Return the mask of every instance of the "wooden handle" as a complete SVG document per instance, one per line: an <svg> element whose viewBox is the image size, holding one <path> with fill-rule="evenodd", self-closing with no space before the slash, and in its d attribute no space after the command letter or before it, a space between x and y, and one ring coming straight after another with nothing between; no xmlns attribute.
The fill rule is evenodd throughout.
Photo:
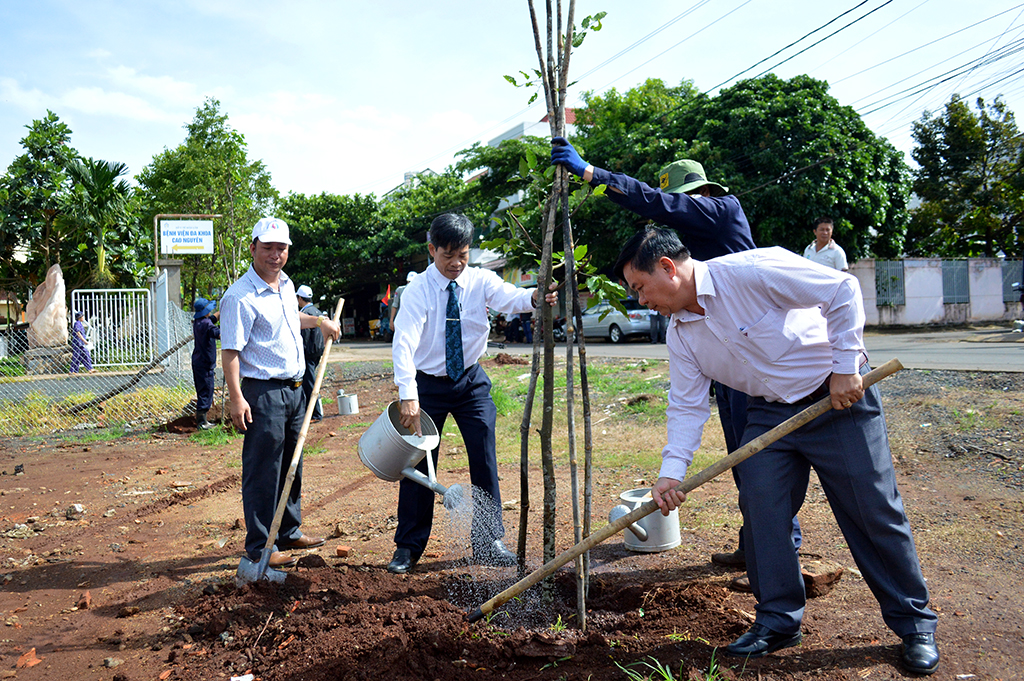
<svg viewBox="0 0 1024 681"><path fill-rule="evenodd" d="M469 622L476 622L498 607L555 572L559 568L640 519L659 509L658 504L652 500L645 503L586 538L483 604L469 615ZM679 492L687 493L732 468L749 457L831 409L831 397L827 396L789 419L680 483L675 488ZM865 388L904 368L898 359L893 359L863 375L863 384Z"/></svg>

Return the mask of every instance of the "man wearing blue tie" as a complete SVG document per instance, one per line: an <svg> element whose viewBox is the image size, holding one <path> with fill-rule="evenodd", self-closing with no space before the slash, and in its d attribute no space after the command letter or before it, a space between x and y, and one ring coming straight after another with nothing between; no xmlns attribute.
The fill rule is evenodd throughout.
<svg viewBox="0 0 1024 681"><path fill-rule="evenodd" d="M509 314L530 311L538 304L538 290L517 288L489 270L467 267L475 230L470 220L463 215L443 214L434 219L430 228L428 250L433 263L407 285L396 320L393 347L394 380L399 389L401 424L420 435L420 411L427 413L441 433L448 415L453 416L465 441L474 499L472 538L474 559L478 564L507 566L516 564L516 556L502 543L503 530L495 444L496 408L490 396L491 382L477 361L484 353L489 332L488 308ZM400 483L395 552L387 571L398 574L410 572L422 555L431 532L435 493L405 478ZM554 293L545 297L550 305L557 299ZM426 474L426 458L417 467ZM430 453L436 465L439 448Z"/></svg>

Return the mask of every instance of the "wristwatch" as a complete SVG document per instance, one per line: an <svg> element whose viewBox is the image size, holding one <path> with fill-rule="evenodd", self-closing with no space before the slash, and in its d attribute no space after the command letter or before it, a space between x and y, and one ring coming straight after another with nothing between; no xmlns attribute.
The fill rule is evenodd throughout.
<svg viewBox="0 0 1024 681"><path fill-rule="evenodd" d="M324 316L318 316L317 319L316 323L316 327L321 327L322 323L325 318Z"/></svg>

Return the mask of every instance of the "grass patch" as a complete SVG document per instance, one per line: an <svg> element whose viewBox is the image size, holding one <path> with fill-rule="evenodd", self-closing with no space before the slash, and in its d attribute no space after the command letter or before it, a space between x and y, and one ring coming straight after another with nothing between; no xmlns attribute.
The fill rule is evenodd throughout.
<svg viewBox="0 0 1024 681"><path fill-rule="evenodd" d="M238 440L244 437L244 434L237 432L234 428L220 427L215 427L207 430L198 430L189 436L189 441L208 447L217 447L233 443Z"/></svg>
<svg viewBox="0 0 1024 681"><path fill-rule="evenodd" d="M88 431L85 431L77 435L68 435L63 438L65 441L83 444L106 442L122 438L130 433L122 426L116 425L111 427Z"/></svg>
<svg viewBox="0 0 1024 681"><path fill-rule="evenodd" d="M19 360L9 357L0 358L0 377L10 377L25 376L25 367Z"/></svg>

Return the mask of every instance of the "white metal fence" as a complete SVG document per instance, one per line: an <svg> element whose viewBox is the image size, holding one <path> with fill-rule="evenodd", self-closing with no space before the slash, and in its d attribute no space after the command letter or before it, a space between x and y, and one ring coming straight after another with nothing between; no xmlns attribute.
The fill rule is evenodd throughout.
<svg viewBox="0 0 1024 681"><path fill-rule="evenodd" d="M6 356L0 358L0 437L48 434L59 431L93 427L118 427L126 430L151 428L194 412L195 393L191 368L191 315L166 302L166 312L155 310L148 290L73 290L68 325L73 325L75 310L85 312L93 371L70 372L72 350L65 340L53 340L64 333L51 334L54 338L41 338L35 347L29 348L25 326L9 328L4 333ZM217 385L223 380L218 368Z"/></svg>

